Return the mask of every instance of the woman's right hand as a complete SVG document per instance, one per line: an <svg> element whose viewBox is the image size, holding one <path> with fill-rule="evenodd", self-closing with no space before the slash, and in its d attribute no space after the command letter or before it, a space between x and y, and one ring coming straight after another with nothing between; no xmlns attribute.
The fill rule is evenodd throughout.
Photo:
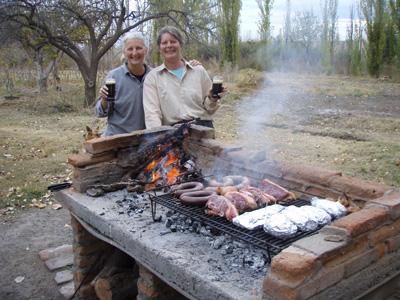
<svg viewBox="0 0 400 300"><path fill-rule="evenodd" d="M108 88L106 86L102 86L99 91L99 95L102 100L106 101L108 94Z"/></svg>
<svg viewBox="0 0 400 300"><path fill-rule="evenodd" d="M106 101L108 94L108 88L106 86L102 86L99 91L99 95L101 99L101 104L104 111L108 106L107 99Z"/></svg>

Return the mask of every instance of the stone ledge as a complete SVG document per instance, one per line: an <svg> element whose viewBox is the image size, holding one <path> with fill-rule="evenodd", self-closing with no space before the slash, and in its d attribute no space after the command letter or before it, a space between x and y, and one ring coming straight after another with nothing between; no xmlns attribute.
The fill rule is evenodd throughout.
<svg viewBox="0 0 400 300"><path fill-rule="evenodd" d="M124 148L134 146L138 146L142 141L142 139L147 139L164 134L174 130L171 126L163 126L152 129L140 130L125 134L120 134L112 136L103 137L89 140L84 143L85 150L89 153L93 154L97 154L120 148Z"/></svg>
<svg viewBox="0 0 400 300"><path fill-rule="evenodd" d="M303 250L292 246L284 250L272 259L271 266L270 274L271 278L274 277L283 282L291 286L296 286L316 274L319 268L318 261L318 257Z"/></svg>
<svg viewBox="0 0 400 300"><path fill-rule="evenodd" d="M110 151L111 152L106 152L99 155L91 155L88 153L84 153L76 155L73 156L68 158L68 163L73 166L76 167L83 167L88 166L107 161L111 160L115 157L114 152Z"/></svg>
<svg viewBox="0 0 400 300"><path fill-rule="evenodd" d="M400 220L395 221L397 222L383 226L372 232L371 231L370 238L370 246L374 246L380 242L381 242L388 238L399 234L400 232Z"/></svg>
<svg viewBox="0 0 400 300"><path fill-rule="evenodd" d="M359 211L342 218L335 222L330 225L332 226L342 228L347 230L351 238L357 237L375 228L384 224L387 222L387 213L385 209L376 207L370 207L368 208L364 208Z"/></svg>
<svg viewBox="0 0 400 300"><path fill-rule="evenodd" d="M370 200L375 199L381 197L386 193L392 190L392 187L382 184L353 177L347 176L341 176L331 180L329 186L331 189L345 193L354 197L358 197L361 199Z"/></svg>
<svg viewBox="0 0 400 300"><path fill-rule="evenodd" d="M312 166L299 164L286 164L283 170L283 177L288 180L295 181L307 184L314 184L326 187L330 186L328 181L335 177L341 176L343 172L335 171L319 167Z"/></svg>
<svg viewBox="0 0 400 300"><path fill-rule="evenodd" d="M239 151L243 149L242 147L236 145L232 145L226 144L220 141L218 141L214 139L202 139L200 143L203 146L212 149L214 154L215 155L219 156L224 157L230 152L235 151Z"/></svg>
<svg viewBox="0 0 400 300"><path fill-rule="evenodd" d="M213 128L197 125L190 125L189 130L189 135L190 139L200 141L198 140L207 139L215 139L215 131Z"/></svg>
<svg viewBox="0 0 400 300"><path fill-rule="evenodd" d="M389 215L392 220L396 220L400 218L400 192L393 192L395 193L391 193L388 195L384 196L377 199L371 200L366 203L366 207L369 207L376 206L385 208L388 212Z"/></svg>

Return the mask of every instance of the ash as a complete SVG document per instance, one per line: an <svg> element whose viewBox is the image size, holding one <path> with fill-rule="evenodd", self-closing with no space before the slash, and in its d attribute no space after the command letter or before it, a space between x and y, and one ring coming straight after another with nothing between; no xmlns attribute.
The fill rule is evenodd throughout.
<svg viewBox="0 0 400 300"><path fill-rule="evenodd" d="M201 222L194 220L184 215L171 210L168 210L166 214L166 220L164 224L167 230L161 232L162 235L177 232L191 234L196 234L205 236L209 244L209 246L219 251L225 262L223 265L220 260L211 258L208 262L215 268L217 275L215 279L216 281L222 280L221 276L229 274L233 271L248 275L254 274L266 274L270 267L268 260L268 253L264 250L237 240L226 234L222 233L211 227L202 225Z"/></svg>
<svg viewBox="0 0 400 300"><path fill-rule="evenodd" d="M126 189L108 193L103 196L116 203L118 208L118 214L125 214L129 216L140 215L147 210L151 210L151 206L146 195L147 194L140 194L132 192L128 192Z"/></svg>

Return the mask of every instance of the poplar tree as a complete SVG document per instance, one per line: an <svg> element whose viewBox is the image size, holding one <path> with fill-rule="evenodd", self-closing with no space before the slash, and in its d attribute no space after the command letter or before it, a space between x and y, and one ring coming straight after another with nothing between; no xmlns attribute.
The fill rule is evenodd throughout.
<svg viewBox="0 0 400 300"><path fill-rule="evenodd" d="M337 17L338 0L325 0L323 10L323 15L321 43L322 60L322 64L325 70L329 73L333 72L334 58L334 54L335 42L337 39L337 27L338 15Z"/></svg>
<svg viewBox="0 0 400 300"><path fill-rule="evenodd" d="M390 7L391 19L394 25L395 30L395 34L394 35L396 39L395 40L395 48L397 59L397 68L400 69L400 38L399 40L400 32L400 0L390 0Z"/></svg>
<svg viewBox="0 0 400 300"><path fill-rule="evenodd" d="M383 62L383 52L384 50L386 37L385 32L386 21L387 15L386 11L387 6L386 4L386 0L361 0L360 3L363 14L365 19L366 25L366 32L367 36L368 44L366 48L367 52L367 67L369 74L375 78L378 78L382 70Z"/></svg>
<svg viewBox="0 0 400 300"><path fill-rule="evenodd" d="M240 53L239 36L239 21L241 6L241 0L218 0L221 6L221 32L222 54L222 63L224 64L229 63L234 66L237 64L239 57Z"/></svg>
<svg viewBox="0 0 400 300"><path fill-rule="evenodd" d="M261 19L258 24L258 28L260 36L261 64L264 70L267 70L271 68L271 44L270 46L271 40L270 41L271 33L271 27L270 16L273 4L273 0L257 0L257 3L260 10L260 15Z"/></svg>
<svg viewBox="0 0 400 300"><path fill-rule="evenodd" d="M350 23L347 29L347 38L346 42L348 57L348 74L356 76L361 74L361 59L362 31L363 29L361 25L361 19L358 25L354 17L354 8L350 6Z"/></svg>

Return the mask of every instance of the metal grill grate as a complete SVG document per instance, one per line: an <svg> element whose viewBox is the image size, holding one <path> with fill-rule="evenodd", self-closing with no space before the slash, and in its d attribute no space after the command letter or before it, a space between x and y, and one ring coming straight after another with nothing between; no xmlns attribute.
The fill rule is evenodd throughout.
<svg viewBox="0 0 400 300"><path fill-rule="evenodd" d="M157 203L170 209L180 213L216 230L229 235L244 242L263 249L267 251L269 260L275 255L281 252L285 248L291 245L295 241L315 233L322 227L318 227L315 231L307 232L297 232L295 236L285 240L277 238L265 233L263 229L251 230L239 227L222 217L206 215L205 208L188 206L181 204L180 201L171 194L156 195L148 192L152 207L153 219L155 216ZM311 204L306 200L298 199L291 202L290 205L301 206Z"/></svg>

